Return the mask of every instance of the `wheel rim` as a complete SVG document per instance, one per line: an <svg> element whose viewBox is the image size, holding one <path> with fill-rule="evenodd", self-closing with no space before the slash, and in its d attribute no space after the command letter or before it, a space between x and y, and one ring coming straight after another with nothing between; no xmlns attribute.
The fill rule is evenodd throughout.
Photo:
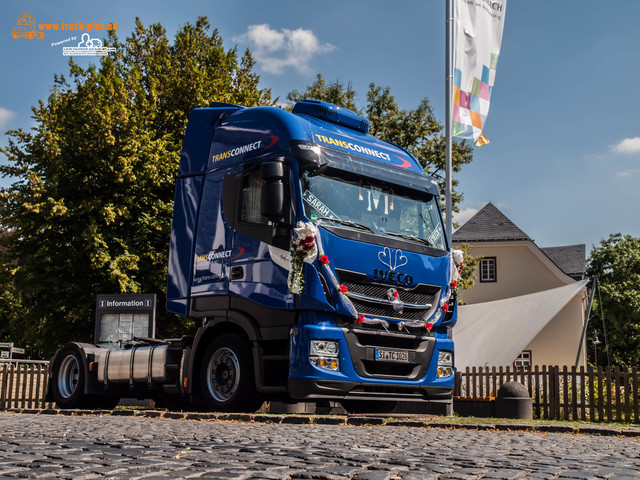
<svg viewBox="0 0 640 480"><path fill-rule="evenodd" d="M58 390L60 394L63 398L68 398L72 396L78 386L79 378L79 365L75 355L68 355L63 360L60 366L57 382Z"/></svg>
<svg viewBox="0 0 640 480"><path fill-rule="evenodd" d="M212 397L219 402L225 402L232 398L237 392L240 378L240 370L239 361L235 353L229 349L224 347L217 350L212 356L208 363L207 370L207 387Z"/></svg>

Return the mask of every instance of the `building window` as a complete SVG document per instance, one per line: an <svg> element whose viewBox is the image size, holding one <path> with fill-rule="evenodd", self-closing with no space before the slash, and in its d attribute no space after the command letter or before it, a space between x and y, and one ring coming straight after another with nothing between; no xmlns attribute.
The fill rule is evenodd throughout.
<svg viewBox="0 0 640 480"><path fill-rule="evenodd" d="M531 350L525 350L518 356L514 362L514 365L516 368L529 367L531 366L531 360L532 354Z"/></svg>
<svg viewBox="0 0 640 480"><path fill-rule="evenodd" d="M496 257L486 257L481 260L480 265L480 282L497 282Z"/></svg>

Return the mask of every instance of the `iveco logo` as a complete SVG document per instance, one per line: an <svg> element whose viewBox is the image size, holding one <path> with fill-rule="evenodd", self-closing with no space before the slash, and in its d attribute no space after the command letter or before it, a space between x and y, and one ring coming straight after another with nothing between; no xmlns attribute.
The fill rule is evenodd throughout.
<svg viewBox="0 0 640 480"><path fill-rule="evenodd" d="M396 250L385 247L382 251L378 253L378 260L387 268L383 269L374 268L373 273L373 280L383 281L384 282L395 283L399 285L408 285L412 283L413 279L411 275L403 273L397 271L397 269L407 264L408 260L401 250Z"/></svg>

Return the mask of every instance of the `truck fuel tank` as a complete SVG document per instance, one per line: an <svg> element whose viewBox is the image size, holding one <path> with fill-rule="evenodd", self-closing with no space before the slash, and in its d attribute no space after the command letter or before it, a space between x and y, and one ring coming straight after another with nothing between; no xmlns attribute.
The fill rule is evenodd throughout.
<svg viewBox="0 0 640 480"><path fill-rule="evenodd" d="M129 349L118 349L106 350L98 355L96 359L98 364L97 379L99 383L149 383L153 382L166 383L172 380L175 375L168 371L169 345L155 345L127 348Z"/></svg>

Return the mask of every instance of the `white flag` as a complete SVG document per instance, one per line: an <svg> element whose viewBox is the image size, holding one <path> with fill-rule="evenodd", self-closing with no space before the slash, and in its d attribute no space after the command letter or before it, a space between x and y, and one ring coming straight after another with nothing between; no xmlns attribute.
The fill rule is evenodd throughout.
<svg viewBox="0 0 640 480"><path fill-rule="evenodd" d="M452 114L452 136L471 140L480 145L489 141L480 140L488 113L500 49L506 8L506 0L455 0L454 67L454 78Z"/></svg>

